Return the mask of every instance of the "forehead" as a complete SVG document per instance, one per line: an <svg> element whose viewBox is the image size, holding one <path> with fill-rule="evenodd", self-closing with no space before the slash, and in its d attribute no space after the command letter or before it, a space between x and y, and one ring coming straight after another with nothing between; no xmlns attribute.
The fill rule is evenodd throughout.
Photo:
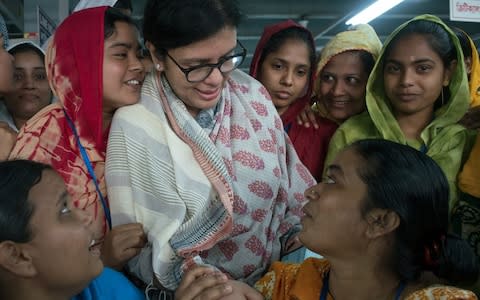
<svg viewBox="0 0 480 300"><path fill-rule="evenodd" d="M360 55L358 51L347 51L338 54L332 57L325 66L322 71L326 71L334 73L347 73L351 74L356 73L360 73L364 72L364 67L363 62Z"/></svg>
<svg viewBox="0 0 480 300"><path fill-rule="evenodd" d="M364 160L361 156L357 154L355 150L351 148L347 148L340 152L339 152L332 163L332 165L336 165L340 167L345 177L352 178L356 178L360 179L358 171L364 167Z"/></svg>
<svg viewBox="0 0 480 300"><path fill-rule="evenodd" d="M30 189L29 196L29 200L35 208L34 215L35 216L37 212L42 212L49 208L55 207L62 193L66 190L65 185L63 180L55 171L51 170L44 170L40 181Z"/></svg>
<svg viewBox="0 0 480 300"><path fill-rule="evenodd" d="M122 21L117 21L113 24L115 25L115 30L112 35L108 37L105 41L106 46L107 45L118 42L127 43L134 45L138 45L138 37L136 27L132 24Z"/></svg>
<svg viewBox="0 0 480 300"><path fill-rule="evenodd" d="M236 29L232 27L225 27L213 35L205 39L192 43L188 45L176 48L169 50L169 53L173 53L177 56L182 59L196 59L217 58L221 57L225 55L235 47L237 38Z"/></svg>
<svg viewBox="0 0 480 300"><path fill-rule="evenodd" d="M405 36L400 37L398 40L394 41L388 54L386 58L389 59L400 59L410 61L421 58L429 58L439 60L441 60L440 56L433 50L429 42L429 37L425 35L419 34L410 34Z"/></svg>
<svg viewBox="0 0 480 300"><path fill-rule="evenodd" d="M290 38L290 39L285 40L279 48L271 53L267 56L283 56L288 57L295 60L300 60L304 62L309 63L309 50L307 44L303 41L298 39L294 39Z"/></svg>
<svg viewBox="0 0 480 300"><path fill-rule="evenodd" d="M15 59L15 63L16 65L23 62L28 61L30 62L35 61L35 62L41 64L43 67L44 62L43 57L40 56L35 50L31 49L27 50L26 50L14 53L13 55Z"/></svg>

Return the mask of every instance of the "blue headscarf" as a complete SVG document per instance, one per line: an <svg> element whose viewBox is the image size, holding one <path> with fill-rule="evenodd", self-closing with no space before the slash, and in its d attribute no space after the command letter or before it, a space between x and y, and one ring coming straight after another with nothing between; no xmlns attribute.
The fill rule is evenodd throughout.
<svg viewBox="0 0 480 300"><path fill-rule="evenodd" d="M3 46L5 49L7 48L9 44L8 33L7 27L4 19L2 15L0 15L0 31L3 36L4 43Z"/></svg>

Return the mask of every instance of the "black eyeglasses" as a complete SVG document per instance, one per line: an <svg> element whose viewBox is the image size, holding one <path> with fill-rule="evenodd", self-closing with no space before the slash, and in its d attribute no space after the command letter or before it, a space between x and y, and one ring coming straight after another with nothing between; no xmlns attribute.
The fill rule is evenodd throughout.
<svg viewBox="0 0 480 300"><path fill-rule="evenodd" d="M214 68L218 68L222 74L230 72L239 67L243 62L246 56L247 50L238 40L237 43L241 48L241 53L238 53L226 56L219 59L218 63L212 64L203 64L189 68L184 68L171 56L166 51L166 54L178 67L185 75L188 82L193 83L200 82L207 78L212 72Z"/></svg>

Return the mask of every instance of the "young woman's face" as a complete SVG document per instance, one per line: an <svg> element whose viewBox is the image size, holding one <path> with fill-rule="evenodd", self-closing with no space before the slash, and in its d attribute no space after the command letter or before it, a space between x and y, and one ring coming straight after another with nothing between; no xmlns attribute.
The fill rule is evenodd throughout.
<svg viewBox="0 0 480 300"><path fill-rule="evenodd" d="M364 160L353 150L348 148L339 153L334 161L327 169L327 174L323 181L305 191L305 196L309 200L303 209L305 216L301 219L302 229L299 235L299 239L306 247L315 252L327 256L333 254L337 257L341 256L354 255L360 247L366 243L364 233L367 227L367 223L362 214L362 209L365 203L367 195L367 186L359 176L358 170L364 167Z"/></svg>
<svg viewBox="0 0 480 300"><path fill-rule="evenodd" d="M168 50L168 54L173 58L166 56L159 60L160 71L163 71L176 96L184 102L191 115L196 116L199 111L215 107L220 99L222 92L230 73L221 73L218 68L214 68L210 75L202 81L193 83L187 81L186 76L175 63L172 58L183 68L190 68L208 63L213 64L225 57L237 53L236 29L232 27L225 27L210 37L200 41L189 44L189 45Z"/></svg>
<svg viewBox="0 0 480 300"><path fill-rule="evenodd" d="M289 39L284 41L283 45L277 51L268 54L260 67L258 79L267 89L277 110L280 114L284 113L292 103L300 97L304 95L309 81L310 67L311 69L309 51L308 47L304 41L296 39Z"/></svg>
<svg viewBox="0 0 480 300"><path fill-rule="evenodd" d="M401 38L395 42L389 54L385 57L384 68L384 82L385 92L393 108L394 115L398 116L403 115L411 115L420 113L433 114L434 104L441 94L443 86L448 86L451 73L450 68L446 68L441 58L430 46L425 36L417 34L413 34Z"/></svg>
<svg viewBox="0 0 480 300"><path fill-rule="evenodd" d="M105 40L104 47L103 74L103 108L104 112L111 113L118 108L123 106L138 103L140 96L141 88L145 75L144 67L139 58L140 48L137 38L137 32L133 25L123 22L115 22L115 31L110 37Z"/></svg>
<svg viewBox="0 0 480 300"><path fill-rule="evenodd" d="M361 113L365 110L365 102L366 86L369 74L365 73L365 68L358 51L348 51L333 56L321 71L317 79L319 82L319 98L324 104L330 116L339 122L342 122L354 115Z"/></svg>
<svg viewBox="0 0 480 300"><path fill-rule="evenodd" d="M4 39L3 35L0 32L0 69L1 67L0 74L0 96L8 92L13 89L14 84L13 80L14 66L13 56L6 51L3 47Z"/></svg>
<svg viewBox="0 0 480 300"><path fill-rule="evenodd" d="M32 187L28 196L33 208L33 214L30 221L30 227L34 238L26 245L36 271L39 283L53 290L61 290L78 292L87 286L89 282L101 273L103 266L100 256L100 247L91 245L96 244L92 224L93 217L80 209L74 208L72 201L67 193L65 185L61 177L54 170L45 170L39 183Z"/></svg>
<svg viewBox="0 0 480 300"><path fill-rule="evenodd" d="M42 58L33 50L22 52L14 54L15 63L14 80L15 81L14 90L5 96L5 105L14 118L29 119L40 110L51 102L52 95L46 74L43 57Z"/></svg>

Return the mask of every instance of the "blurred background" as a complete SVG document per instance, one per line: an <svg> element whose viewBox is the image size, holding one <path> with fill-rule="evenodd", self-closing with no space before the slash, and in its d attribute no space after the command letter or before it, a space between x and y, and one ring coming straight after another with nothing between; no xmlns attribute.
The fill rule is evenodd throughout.
<svg viewBox="0 0 480 300"><path fill-rule="evenodd" d="M247 60L242 67L247 69L259 38L263 30L264 26L287 19L292 19L302 23L313 33L318 51L337 33L348 28L345 22L353 16L374 2L373 0L238 0L245 18L238 30L238 38L248 50ZM79 0L0 0L0 12L6 19L11 39L29 39L40 40L39 25L48 31L50 27L55 26L73 10ZM473 4L480 5L480 0L461 1L443 0L405 0L396 6L368 23L375 28L382 41L399 25L417 15L427 13L437 15L450 25L460 27L472 37L478 47L480 43L480 23L470 22L450 21L450 4L455 3L456 5ZM142 23L143 7L146 0L132 0L133 8L133 17L140 27ZM474 14L480 22L480 9ZM36 7L40 7L40 16Z"/></svg>

